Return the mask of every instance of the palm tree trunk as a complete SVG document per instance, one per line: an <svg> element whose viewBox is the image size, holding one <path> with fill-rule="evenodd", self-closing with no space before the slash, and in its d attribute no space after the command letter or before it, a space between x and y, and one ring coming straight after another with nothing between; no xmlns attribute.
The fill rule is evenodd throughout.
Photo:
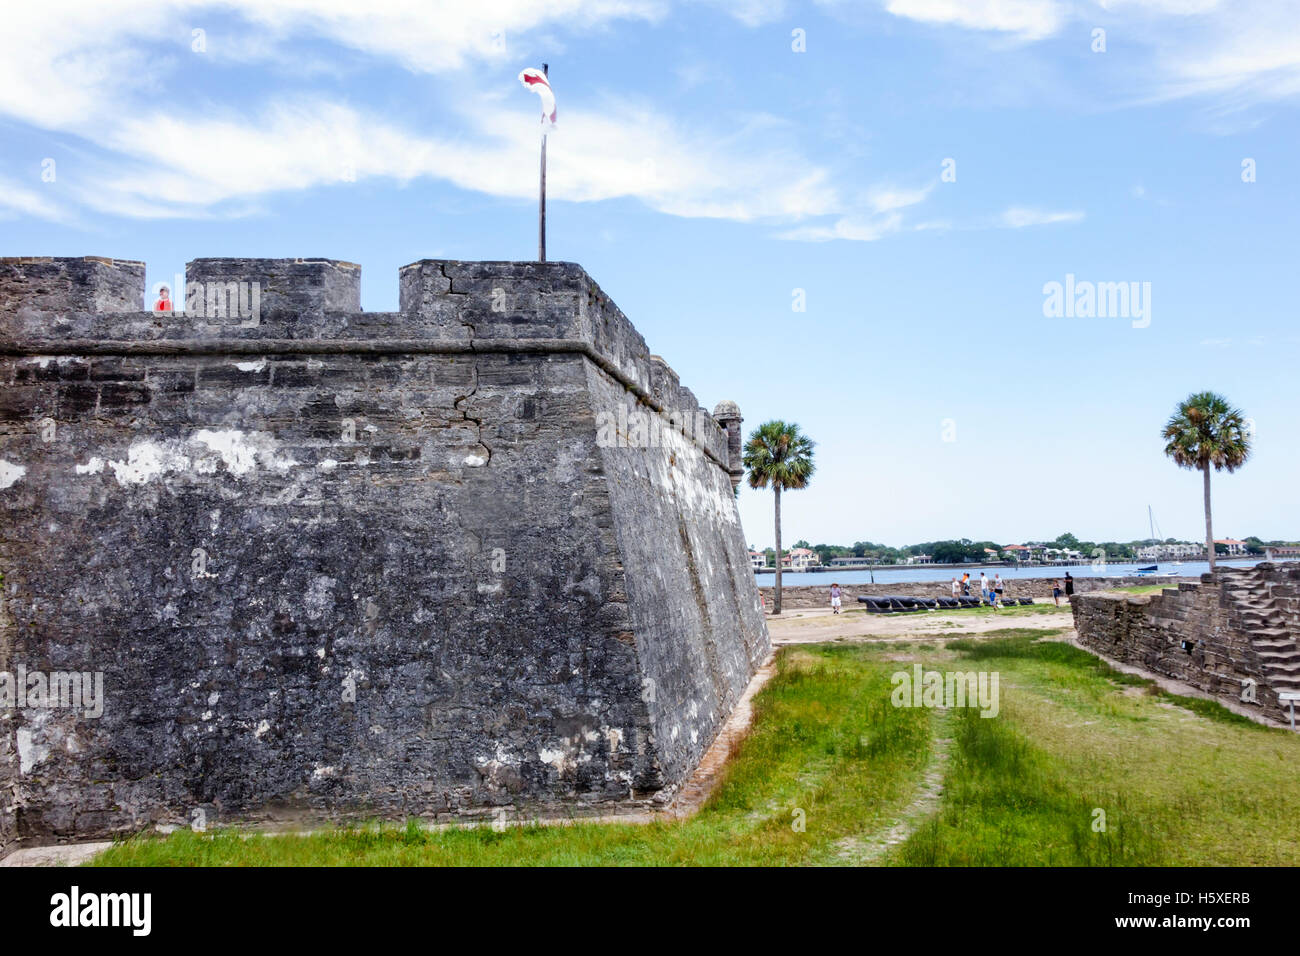
<svg viewBox="0 0 1300 956"><path fill-rule="evenodd" d="M774 591L773 614L778 616L781 612L782 566L781 539L780 497L781 487L775 484L775 560L776 564L775 571L775 586Z"/></svg>
<svg viewBox="0 0 1300 956"><path fill-rule="evenodd" d="M1215 548L1212 529L1211 504L1211 490L1210 467L1208 462L1203 466L1204 486L1204 502L1207 551L1210 573L1215 570Z"/></svg>

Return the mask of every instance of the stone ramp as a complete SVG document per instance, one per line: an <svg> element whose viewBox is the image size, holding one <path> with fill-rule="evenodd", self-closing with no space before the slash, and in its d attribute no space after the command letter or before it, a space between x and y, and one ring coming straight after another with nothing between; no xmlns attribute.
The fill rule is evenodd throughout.
<svg viewBox="0 0 1300 956"><path fill-rule="evenodd" d="M1234 570L1222 574L1222 592L1229 609L1229 620L1249 637L1259 659L1264 680L1275 691L1300 692L1300 634L1275 595L1275 589L1289 587L1286 583L1269 579L1267 572L1254 569Z"/></svg>
<svg viewBox="0 0 1300 956"><path fill-rule="evenodd" d="M1278 693L1300 691L1300 564L1261 563L1251 568L1219 568L1196 583L1183 583L1154 596L1110 593L1076 595L1072 605L1076 629L1081 645L1104 656L1188 684L1235 707L1240 705L1266 721L1289 724L1289 707L1279 702Z"/></svg>

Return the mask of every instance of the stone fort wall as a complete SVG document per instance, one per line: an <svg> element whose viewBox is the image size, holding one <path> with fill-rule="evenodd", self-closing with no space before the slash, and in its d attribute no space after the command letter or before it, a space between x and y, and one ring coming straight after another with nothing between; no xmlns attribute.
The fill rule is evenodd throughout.
<svg viewBox="0 0 1300 956"><path fill-rule="evenodd" d="M186 314L142 312L144 265L118 259L0 259L0 572L0 672L101 674L102 716L56 707L0 707L0 851L14 843L103 837L156 825L411 816L434 818L511 811L579 813L664 800L690 774L770 648L732 492L739 475L739 413L728 403L714 420L581 268L570 263L421 261L401 269L398 313L359 311L359 267L333 260L198 259L187 266ZM652 444L629 432L638 415L654 420Z"/></svg>

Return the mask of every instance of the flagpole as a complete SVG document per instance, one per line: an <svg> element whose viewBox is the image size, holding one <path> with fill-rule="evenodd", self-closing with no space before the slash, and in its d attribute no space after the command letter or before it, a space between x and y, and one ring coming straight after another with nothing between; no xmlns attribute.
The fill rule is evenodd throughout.
<svg viewBox="0 0 1300 956"><path fill-rule="evenodd" d="M543 127L541 146L540 175L539 202L539 242L538 261L546 261L546 154L547 138L545 126ZM543 74L548 76L548 64L544 63L542 68Z"/></svg>

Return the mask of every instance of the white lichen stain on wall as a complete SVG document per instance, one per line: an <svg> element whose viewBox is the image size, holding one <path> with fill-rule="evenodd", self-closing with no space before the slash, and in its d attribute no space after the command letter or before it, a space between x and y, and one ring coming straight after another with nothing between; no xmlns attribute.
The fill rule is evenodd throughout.
<svg viewBox="0 0 1300 956"><path fill-rule="evenodd" d="M256 432L249 435L237 430L217 430L201 429L193 438L219 454L228 471L236 475L247 474L256 468L259 461L264 467L283 472L298 463L291 458L280 458L275 451L275 440L268 435Z"/></svg>
<svg viewBox="0 0 1300 956"><path fill-rule="evenodd" d="M49 721L50 715L48 711L35 710L29 715L30 725L18 728L15 735L15 740L18 752L20 774L26 775L42 763L49 755L51 749L48 741L40 739L45 737L45 724Z"/></svg>
<svg viewBox="0 0 1300 956"><path fill-rule="evenodd" d="M303 603L308 619L313 621L320 620L334 608L336 601L334 590L337 585L337 579L326 575L317 575L312 578L303 597Z"/></svg>
<svg viewBox="0 0 1300 956"><path fill-rule="evenodd" d="M0 489L5 489L10 487L19 481L26 473L26 467L0 459Z"/></svg>
<svg viewBox="0 0 1300 956"><path fill-rule="evenodd" d="M703 514L729 524L737 524L739 520L737 507L730 483L713 462L708 459L696 444L678 431L665 427L659 432L659 448L634 449L645 455L652 479L667 496L676 500L688 511Z"/></svg>
<svg viewBox="0 0 1300 956"><path fill-rule="evenodd" d="M138 440L129 447L127 461L107 461L107 465L112 469L119 484L125 486L145 484L154 478L171 471L186 470L190 464L190 458L182 453L174 442L159 443L146 440Z"/></svg>
<svg viewBox="0 0 1300 956"><path fill-rule="evenodd" d="M92 457L88 462L74 466L77 475L95 475L103 471L106 466L112 470L119 484L124 487L146 484L155 478L170 472L192 471L201 474L215 474L219 465L224 465L228 473L240 478L261 467L282 472L298 464L294 459L277 454L275 441L271 436L257 432L249 434L236 430L201 429L186 441L137 439L129 446L126 461Z"/></svg>
<svg viewBox="0 0 1300 956"><path fill-rule="evenodd" d="M562 773L569 763L568 755L562 749L551 749L543 747L538 752L539 759L544 763L554 768L558 773Z"/></svg>

